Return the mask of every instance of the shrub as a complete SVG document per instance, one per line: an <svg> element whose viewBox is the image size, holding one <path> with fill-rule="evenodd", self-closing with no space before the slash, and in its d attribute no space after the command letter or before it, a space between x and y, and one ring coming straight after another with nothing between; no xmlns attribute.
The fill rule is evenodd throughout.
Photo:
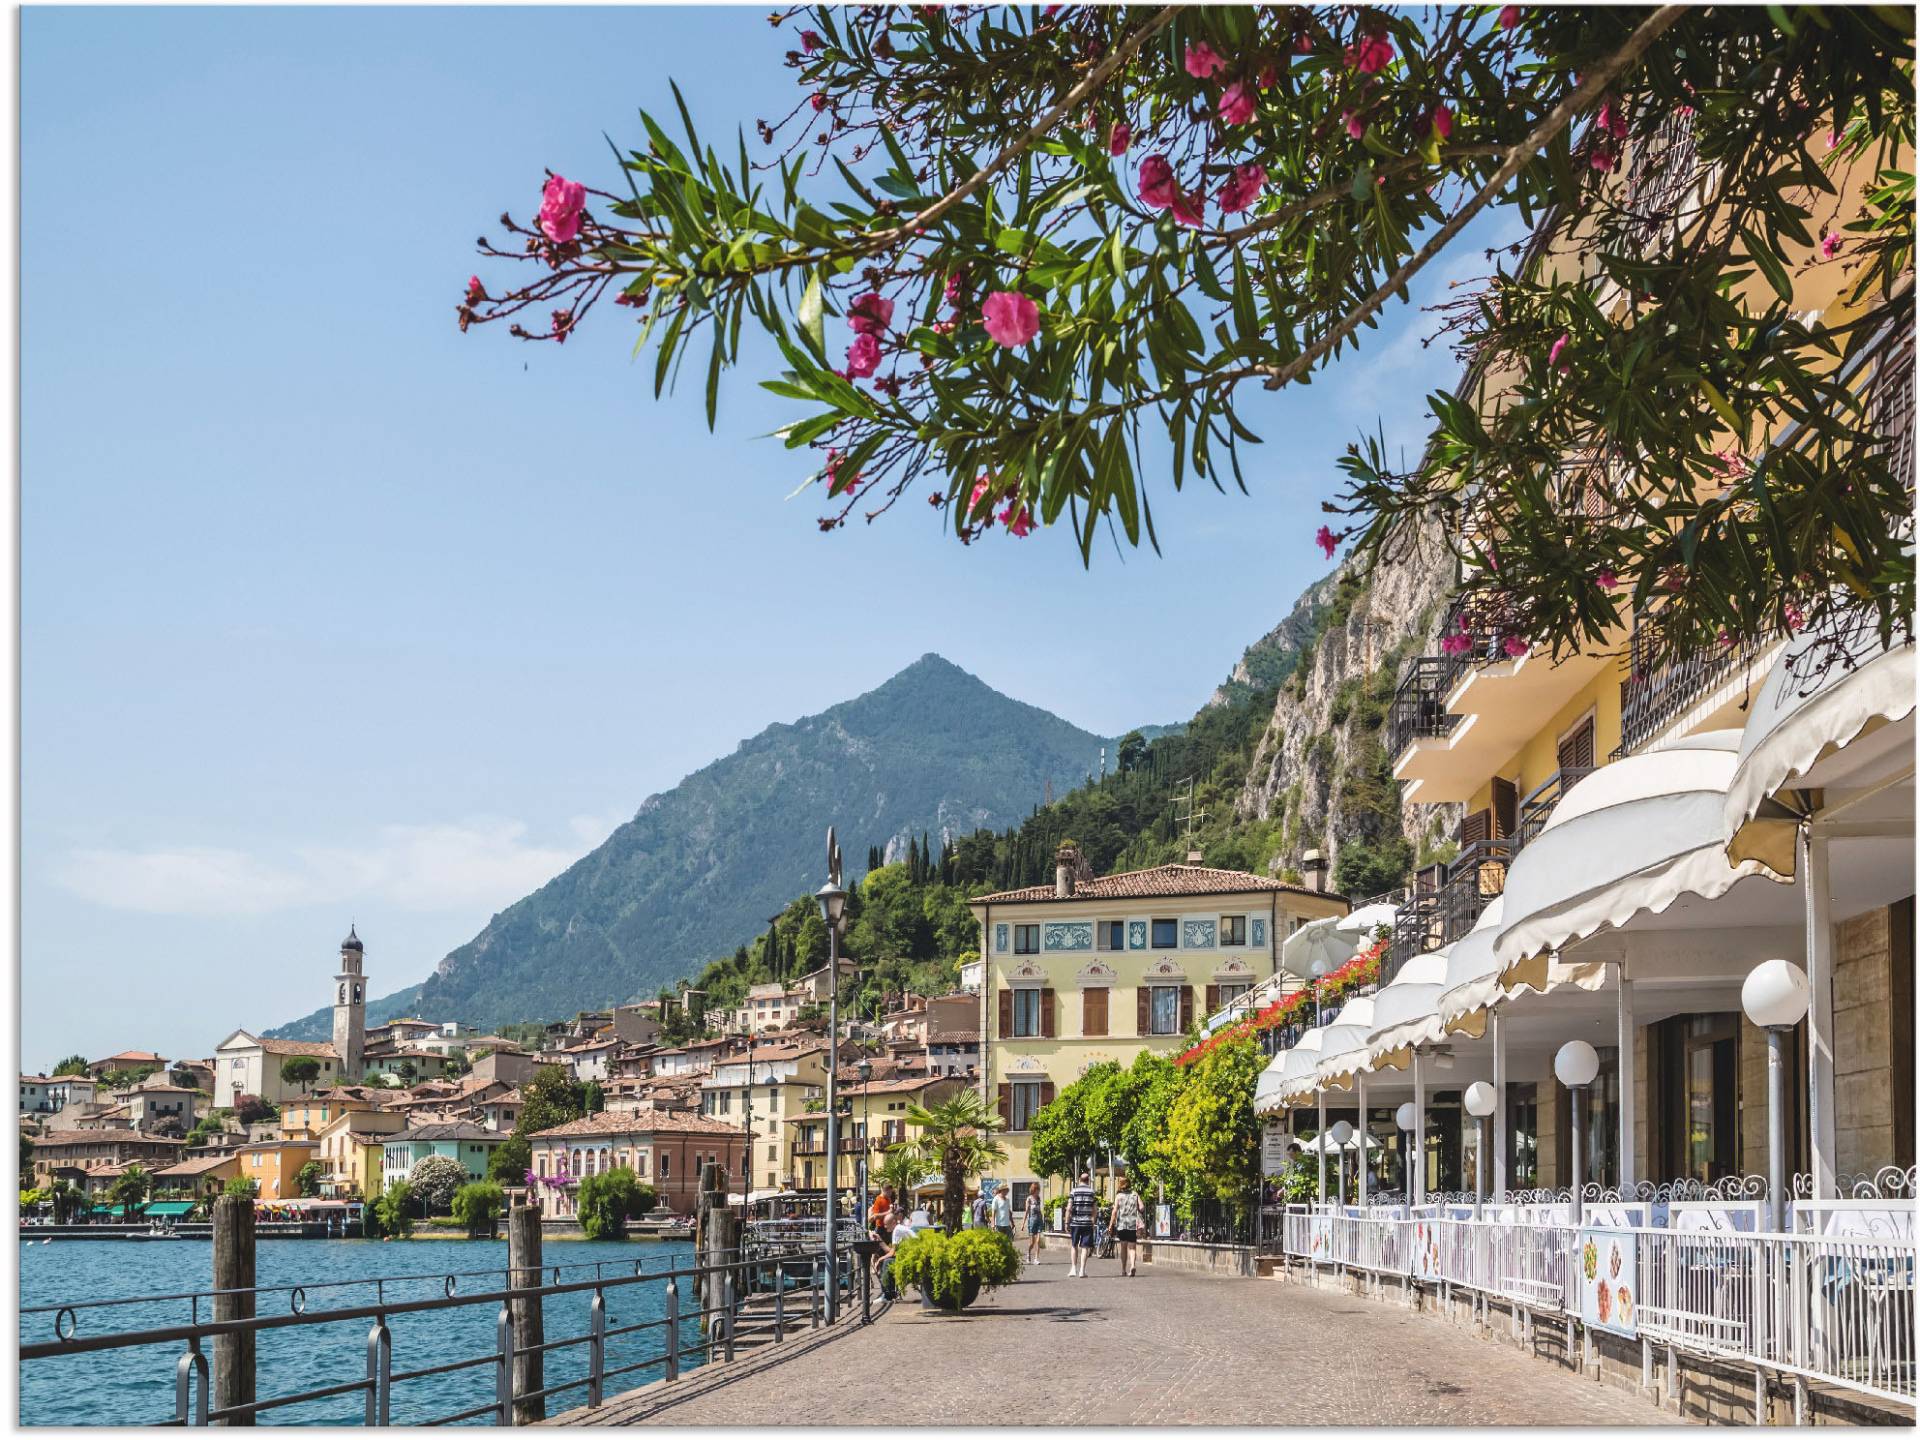
<svg viewBox="0 0 1920 1440"><path fill-rule="evenodd" d="M583 1231L588 1239L616 1238L624 1234L624 1225L635 1201L635 1178L633 1172L624 1166L586 1177L578 1185L576 1207Z"/></svg>
<svg viewBox="0 0 1920 1440"><path fill-rule="evenodd" d="M936 1230L920 1232L898 1246L891 1271L899 1285L917 1284L934 1302L957 1308L966 1302L969 1291L994 1288L1017 1278L1021 1263L1011 1241L994 1229L972 1229L948 1235Z"/></svg>
<svg viewBox="0 0 1920 1440"><path fill-rule="evenodd" d="M470 1236L491 1228L504 1206L504 1192L500 1184L490 1181L478 1181L461 1186L453 1196L451 1208L453 1221L465 1226Z"/></svg>
<svg viewBox="0 0 1920 1440"><path fill-rule="evenodd" d="M458 1161L443 1155L429 1155L412 1166L408 1179L412 1194L420 1201L424 1214L444 1213L452 1203L457 1192L471 1178Z"/></svg>
<svg viewBox="0 0 1920 1440"><path fill-rule="evenodd" d="M406 1181L397 1180L390 1183L385 1192L373 1205L372 1210L383 1233L393 1236L404 1237L411 1234L413 1222L411 1210L413 1201L412 1188Z"/></svg>
<svg viewBox="0 0 1920 1440"><path fill-rule="evenodd" d="M233 1176L225 1182L222 1194L244 1198L254 1198L258 1192L257 1182L244 1176Z"/></svg>

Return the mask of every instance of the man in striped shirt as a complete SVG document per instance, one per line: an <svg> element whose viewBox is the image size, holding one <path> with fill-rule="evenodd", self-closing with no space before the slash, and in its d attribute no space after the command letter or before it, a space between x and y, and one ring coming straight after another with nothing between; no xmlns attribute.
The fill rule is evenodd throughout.
<svg viewBox="0 0 1920 1440"><path fill-rule="evenodd" d="M1070 1277L1085 1278L1086 1264L1093 1250L1097 1200L1088 1172L1082 1171L1075 1186L1070 1190L1066 1203L1066 1219L1071 1248Z"/></svg>

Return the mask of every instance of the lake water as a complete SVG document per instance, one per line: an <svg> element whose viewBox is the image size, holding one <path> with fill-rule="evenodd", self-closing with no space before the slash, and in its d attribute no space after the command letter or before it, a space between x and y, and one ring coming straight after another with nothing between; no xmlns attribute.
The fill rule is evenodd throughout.
<svg viewBox="0 0 1920 1440"><path fill-rule="evenodd" d="M501 1241L258 1241L255 1282L260 1286L352 1282L335 1288L307 1290L305 1313L375 1304L375 1277L410 1277L383 1283L387 1302L442 1296L448 1273L461 1272L458 1290L478 1294L501 1289L507 1244ZM185 1346L168 1343L21 1362L20 1422L29 1425L125 1425L157 1422L173 1415L174 1366ZM59 1240L21 1242L20 1306L210 1290L211 1243L194 1239L159 1243ZM258 1332L257 1395L259 1399L365 1378L369 1318ZM483 1304L389 1318L394 1373L494 1352L497 1304ZM543 1248L549 1283L558 1264L562 1282L592 1278L597 1263L606 1277L665 1271L692 1259L688 1241L580 1242L550 1242ZM417 1423L489 1402L493 1396L494 1367L400 1382L393 1386L392 1422ZM185 1324L191 1317L189 1301L177 1300L78 1311L80 1336ZM364 1417L364 1395L355 1393L265 1412L261 1424L358 1425ZM664 1317L664 1283L615 1287L607 1291L608 1329ZM588 1333L591 1291L548 1298L544 1314L548 1342ZM607 1341L608 1369L661 1355L665 1331L658 1327ZM586 1374L586 1345L547 1354L547 1385ZM22 1343L54 1339L53 1315L22 1315ZM662 1378L656 1363L608 1382L608 1395ZM699 1326L689 1318L682 1324L682 1370L699 1363ZM585 1386L548 1398L549 1415L585 1403ZM288 1313L292 1298L285 1293L260 1296L258 1314ZM690 1281L680 1281L682 1316L698 1308ZM200 1319L210 1319L209 1301L200 1300Z"/></svg>

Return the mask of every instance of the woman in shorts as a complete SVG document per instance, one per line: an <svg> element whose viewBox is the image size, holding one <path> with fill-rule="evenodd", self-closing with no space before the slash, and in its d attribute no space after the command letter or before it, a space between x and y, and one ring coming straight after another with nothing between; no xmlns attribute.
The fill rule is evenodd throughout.
<svg viewBox="0 0 1920 1440"><path fill-rule="evenodd" d="M1138 1195L1131 1190L1129 1178L1124 1175L1119 1178L1111 1213L1112 1234L1117 1246L1122 1276L1131 1276L1136 1273L1138 1234L1143 1225L1143 1207Z"/></svg>

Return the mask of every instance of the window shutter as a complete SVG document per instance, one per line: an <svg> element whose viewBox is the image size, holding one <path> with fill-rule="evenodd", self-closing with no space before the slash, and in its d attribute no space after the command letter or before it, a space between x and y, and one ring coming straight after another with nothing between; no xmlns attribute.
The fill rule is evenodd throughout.
<svg viewBox="0 0 1920 1440"><path fill-rule="evenodd" d="M998 1035L1001 1039L1012 1036L1014 995L1010 988L1000 993L998 1003L999 1018Z"/></svg>
<svg viewBox="0 0 1920 1440"><path fill-rule="evenodd" d="M1513 835L1517 827L1517 814L1518 802L1517 791L1514 782L1495 776L1491 783L1491 801L1493 833L1493 838L1505 838Z"/></svg>
<svg viewBox="0 0 1920 1440"><path fill-rule="evenodd" d="M1594 738L1592 720L1588 719L1558 743L1557 766L1562 770L1590 768L1594 765Z"/></svg>
<svg viewBox="0 0 1920 1440"><path fill-rule="evenodd" d="M1206 988L1206 995L1205 1002L1207 1014L1212 1015L1220 1006L1220 986L1216 984L1208 984Z"/></svg>
<svg viewBox="0 0 1920 1440"><path fill-rule="evenodd" d="M1055 1097L1055 1087L1051 1081L1042 1081L1040 1085L1040 1103L1042 1108L1052 1103Z"/></svg>
<svg viewBox="0 0 1920 1440"><path fill-rule="evenodd" d="M1011 1093L1012 1087L1010 1083L1002 1082L997 1085L997 1096L998 1112L1003 1125L1010 1128L1012 1116L1012 1098Z"/></svg>
<svg viewBox="0 0 1920 1440"><path fill-rule="evenodd" d="M1041 990L1041 1034L1043 1038L1054 1038L1056 1034L1055 1011L1055 992L1050 986Z"/></svg>
<svg viewBox="0 0 1920 1440"><path fill-rule="evenodd" d="M1185 985L1180 988L1179 1026L1183 1033L1190 1029L1193 1023L1194 991L1192 985Z"/></svg>
<svg viewBox="0 0 1920 1440"><path fill-rule="evenodd" d="M1136 992L1138 1004L1137 1034L1144 1036L1151 1033L1151 989L1148 985L1138 986Z"/></svg>
<svg viewBox="0 0 1920 1440"><path fill-rule="evenodd" d="M1490 809L1482 809L1463 817L1459 825L1458 842L1463 849L1490 838L1492 826L1492 813Z"/></svg>
<svg viewBox="0 0 1920 1440"><path fill-rule="evenodd" d="M1082 992L1083 1004L1083 1015L1082 1032L1084 1036L1106 1036L1108 1032L1108 991L1103 987L1090 987Z"/></svg>

